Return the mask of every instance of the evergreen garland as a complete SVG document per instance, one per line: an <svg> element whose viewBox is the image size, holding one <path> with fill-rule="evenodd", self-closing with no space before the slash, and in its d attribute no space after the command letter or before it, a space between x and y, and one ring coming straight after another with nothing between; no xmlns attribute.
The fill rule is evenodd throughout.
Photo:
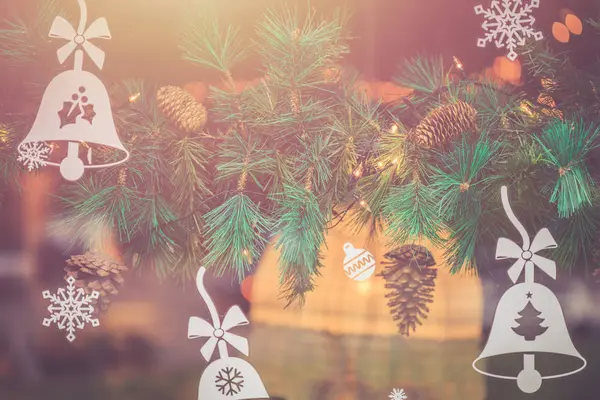
<svg viewBox="0 0 600 400"><path fill-rule="evenodd" d="M513 207L528 224L556 227L560 267L590 271L598 267L591 250L597 247L600 174L593 161L597 157L600 63L586 66L585 72L570 63L565 55L554 54L545 43L526 44L521 52L529 81L523 89L466 75L460 61L448 62L439 57L417 57L402 64L394 82L413 91L410 96L386 105L362 96L358 88L359 75L344 70L333 79L326 73L349 53L346 15L341 12L324 19L312 12L305 16L287 10L267 13L257 24L257 41L249 44L233 27L222 28L214 16L206 15L190 24L182 38L182 55L186 60L221 73L226 88L211 88L210 102L205 105L209 121L201 132L185 132L159 110L156 97L158 87L130 80L110 89L114 114L124 146L131 150L131 159L123 166L91 173L76 183L62 185L61 197L68 228L81 240L85 227L97 222L113 231L130 266L137 268L154 267L159 275L191 278L198 264L242 280L254 267L271 238L280 252L280 276L283 295L290 301L299 300L317 284L325 232L345 218L356 228L386 233L393 247L425 239L444 249L452 272L487 268L477 261L475 249L511 232L502 217L498 192L503 184L519 195ZM36 53L36 32L45 32L50 12L45 8L34 21L7 21L0 33L0 56L17 63L36 62ZM7 181L16 177L16 145L28 129L27 123L13 125L17 117L2 113L1 126L10 125L14 139L0 149L0 166L12 166L2 177ZM258 85L237 92L232 71L252 52L261 56L263 79ZM426 132L430 141L410 140L416 132ZM447 126L457 114L463 122ZM600 22L589 21L592 28L598 28Z"/></svg>

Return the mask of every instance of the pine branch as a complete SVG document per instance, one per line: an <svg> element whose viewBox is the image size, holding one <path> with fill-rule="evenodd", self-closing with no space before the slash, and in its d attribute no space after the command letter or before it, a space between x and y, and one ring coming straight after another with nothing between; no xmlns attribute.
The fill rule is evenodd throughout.
<svg viewBox="0 0 600 400"><path fill-rule="evenodd" d="M140 203L140 193L125 186L105 186L97 179L91 177L76 185L66 186L61 199L66 208L66 217L74 224L84 227L92 221L97 221L114 231L118 240L124 242L131 241L138 228L132 218L138 211ZM86 243L87 239L83 237L77 237L73 239Z"/></svg>
<svg viewBox="0 0 600 400"><path fill-rule="evenodd" d="M202 146L201 141L197 138L187 138L187 137L170 143L167 153L167 159L171 160L171 171L172 193L169 199L172 199L174 207L180 213L186 214L196 209L198 201L203 197L209 196L213 195L206 182L208 179L206 167L207 161L205 157L207 150Z"/></svg>
<svg viewBox="0 0 600 400"><path fill-rule="evenodd" d="M567 123L560 121L556 121L547 128L541 136L534 136L541 147L544 163L553 169L555 175L552 179L554 186L550 201L557 204L560 217L567 218L583 207L592 205L592 191L594 184L587 167L585 163L590 151L596 146L595 142L600 132L600 128L591 126L585 126L583 121Z"/></svg>
<svg viewBox="0 0 600 400"><path fill-rule="evenodd" d="M209 12L201 15L199 14L194 18L190 22L182 34L182 43L179 48L183 51L184 59L218 71L226 75L230 75L233 68L247 57L247 46L239 36L239 30L229 26L223 30L219 25L218 18L215 13Z"/></svg>
<svg viewBox="0 0 600 400"><path fill-rule="evenodd" d="M330 21L318 21L314 12L310 11L301 24L299 14L286 10L280 13L268 11L258 25L257 32L259 40L256 44L262 57L270 83L276 86L290 90L312 89L326 82L320 69L338 60L349 51L345 41L342 15L338 15Z"/></svg>
<svg viewBox="0 0 600 400"><path fill-rule="evenodd" d="M576 211L567 219L562 218L558 220L557 229L557 240L560 244L557 249L552 251L552 257L557 263L559 267L570 271L574 269L583 267L587 271L591 263L594 249L596 249L598 241L598 231L600 228L600 211L597 206L581 208ZM594 203L598 204L597 193L594 193Z"/></svg>
<svg viewBox="0 0 600 400"><path fill-rule="evenodd" d="M56 16L66 17L66 13L60 8L57 0L43 1L34 12L24 18L6 19L3 22L4 27L0 30L0 57L5 58L12 66L21 66L34 63L42 53L49 53L52 41L47 38L53 21Z"/></svg>
<svg viewBox="0 0 600 400"><path fill-rule="evenodd" d="M251 268L255 260L259 259L262 254L267 243L266 235L272 230L272 223L269 218L262 214L257 205L245 194L239 193L204 215L205 225L204 237L205 241L205 246L208 250L202 262L209 268L215 268L219 277L227 272L233 273L241 282Z"/></svg>
<svg viewBox="0 0 600 400"><path fill-rule="evenodd" d="M452 152L445 154L439 154L441 167L435 168L436 173L432 178L431 188L436 191L436 198L440 199L438 215L445 221L457 221L471 214L471 207L480 201L479 193L487 188L491 181L501 178L490 169L500 148L500 143L490 141L486 134L482 134L477 143L471 144L464 136Z"/></svg>
<svg viewBox="0 0 600 400"><path fill-rule="evenodd" d="M302 305L306 293L314 289L314 279L318 276L321 265L320 249L325 242L324 232L326 225L326 219L321 210L316 196L304 187L295 185L285 185L283 198L278 214L277 231L279 235L275 243L275 248L280 251L279 264L283 298L287 300L288 306L298 300Z"/></svg>
<svg viewBox="0 0 600 400"><path fill-rule="evenodd" d="M390 246L397 246L406 244L412 241L420 241L426 238L436 245L441 245L443 241L440 233L446 230L443 222L439 217L439 198L436 198L436 192L431 188L416 180L400 187L393 187L383 206L383 213L387 221L386 234L390 237Z"/></svg>
<svg viewBox="0 0 600 400"><path fill-rule="evenodd" d="M406 88L413 89L419 93L423 94L432 95L442 88L448 86L449 82L449 77L446 71L443 58L439 57L431 58L420 56L406 61L399 67L399 73L393 80L400 86Z"/></svg>

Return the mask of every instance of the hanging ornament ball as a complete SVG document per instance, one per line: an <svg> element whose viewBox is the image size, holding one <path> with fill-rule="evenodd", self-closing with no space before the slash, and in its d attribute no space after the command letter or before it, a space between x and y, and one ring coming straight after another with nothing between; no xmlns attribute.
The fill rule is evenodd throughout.
<svg viewBox="0 0 600 400"><path fill-rule="evenodd" d="M568 14L565 19L565 24L569 31L572 33L576 35L580 35L582 34L583 26L581 19L576 16L577 15L572 14Z"/></svg>
<svg viewBox="0 0 600 400"><path fill-rule="evenodd" d="M84 163L80 158L76 157L68 156L61 162L60 167L60 171L62 176L67 180L72 181L76 181L82 177L84 173L85 167Z"/></svg>
<svg viewBox="0 0 600 400"><path fill-rule="evenodd" d="M524 369L518 374L517 379L517 384L520 389L525 393L530 394L535 392L539 390L542 384L542 376L538 371L534 369L530 370L528 369Z"/></svg>
<svg viewBox="0 0 600 400"><path fill-rule="evenodd" d="M462 101L458 101L455 103L444 105L431 111L419 124L413 133L412 138L418 143L426 147L439 148L444 148L452 140L465 133L473 132L477 132L477 124L476 119L477 111L470 105Z"/></svg>
<svg viewBox="0 0 600 400"><path fill-rule="evenodd" d="M207 113L205 107L200 103L196 101L192 95L181 88L173 86L168 86L158 89L157 96L158 106L161 111L184 132L188 133L200 131L205 125L207 118Z"/></svg>
<svg viewBox="0 0 600 400"><path fill-rule="evenodd" d="M554 22L552 26L552 34L553 36L557 41L561 43L565 43L569 42L570 36L569 29L563 24L559 22Z"/></svg>
<svg viewBox="0 0 600 400"><path fill-rule="evenodd" d="M343 248L346 255L343 266L347 276L356 281L363 281L370 278L373 274L376 266L376 262L372 254L366 250L362 249L357 249L350 243L346 243Z"/></svg>

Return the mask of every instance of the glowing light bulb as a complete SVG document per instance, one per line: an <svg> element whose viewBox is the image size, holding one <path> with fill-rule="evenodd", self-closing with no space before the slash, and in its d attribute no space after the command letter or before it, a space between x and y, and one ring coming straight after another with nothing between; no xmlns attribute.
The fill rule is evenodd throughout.
<svg viewBox="0 0 600 400"><path fill-rule="evenodd" d="M393 135L394 134L398 133L398 126L397 124L393 124L391 128L390 127L390 131Z"/></svg>
<svg viewBox="0 0 600 400"><path fill-rule="evenodd" d="M363 199L362 198L359 202L359 205L368 211L371 212L371 210L367 202Z"/></svg>
<svg viewBox="0 0 600 400"><path fill-rule="evenodd" d="M458 70L462 71L464 70L464 66L462 62L456 57L454 56L453 58L454 64Z"/></svg>
<svg viewBox="0 0 600 400"><path fill-rule="evenodd" d="M362 164L361 164L354 170L353 175L357 178L361 177L363 172Z"/></svg>
<svg viewBox="0 0 600 400"><path fill-rule="evenodd" d="M130 103L134 103L136 101L141 97L141 93L137 93L129 97L129 101Z"/></svg>

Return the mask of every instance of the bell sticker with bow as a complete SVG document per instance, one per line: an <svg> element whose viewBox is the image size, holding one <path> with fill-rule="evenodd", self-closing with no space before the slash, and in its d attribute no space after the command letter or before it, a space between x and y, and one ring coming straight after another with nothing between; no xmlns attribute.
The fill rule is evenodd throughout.
<svg viewBox="0 0 600 400"><path fill-rule="evenodd" d="M30 171L49 165L60 167L61 174L66 180L75 181L83 176L85 169L94 169L114 166L125 162L129 157L129 153L120 141L114 122L108 93L103 83L93 74L83 70L84 53L88 55L92 61L99 69L103 68L105 56L103 51L90 41L96 39L110 39L111 35L105 18L98 18L87 27L87 9L85 0L78 0L80 8L80 20L77 30L66 20L59 16L55 18L48 36L69 41L57 51L58 62L62 65L74 52L74 68L61 73L52 80L45 91L35 120L29 133L19 146L19 160ZM106 162L96 164L92 162L92 146L102 146L106 149L116 150L121 154L117 157L106 157ZM80 144L87 148L86 164L79 156ZM66 151L61 152L55 142L66 142Z"/></svg>
<svg viewBox="0 0 600 400"><path fill-rule="evenodd" d="M209 399L213 400L226 399L238 400L251 399L268 399L269 396L260 377L254 368L246 360L228 356L228 344L246 356L249 356L249 348L247 339L228 331L239 326L248 325L249 321L237 305L230 308L221 322L218 312L204 285L205 268L201 267L197 275L196 282L198 290L206 304L212 319L212 324L200 317L190 317L188 327L188 339L209 338L201 348L200 352L207 362L211 360L217 348L219 353L219 358L207 366L202 375L199 383L198 400Z"/></svg>
<svg viewBox="0 0 600 400"><path fill-rule="evenodd" d="M534 273L536 267L552 278L556 279L556 262L536 254L542 250L556 248L557 244L547 228L541 229L531 242L526 229L517 218L509 204L507 187L503 186L501 190L502 203L507 216L522 237L522 247L507 238L500 238L497 243L496 260L512 259L516 260L508 270L508 274L514 285L503 294L497 306L488 340L482 352L472 365L477 372L491 377L516 381L518 388L525 393L533 393L539 390L543 380L565 377L579 372L585 368L587 363L575 347L570 337L560 303L552 291L545 286L534 281ZM500 362L494 364L490 358L499 356L508 361L511 357L520 367L515 371ZM524 273L524 282L516 283ZM559 362L553 362L552 357L559 357Z"/></svg>

